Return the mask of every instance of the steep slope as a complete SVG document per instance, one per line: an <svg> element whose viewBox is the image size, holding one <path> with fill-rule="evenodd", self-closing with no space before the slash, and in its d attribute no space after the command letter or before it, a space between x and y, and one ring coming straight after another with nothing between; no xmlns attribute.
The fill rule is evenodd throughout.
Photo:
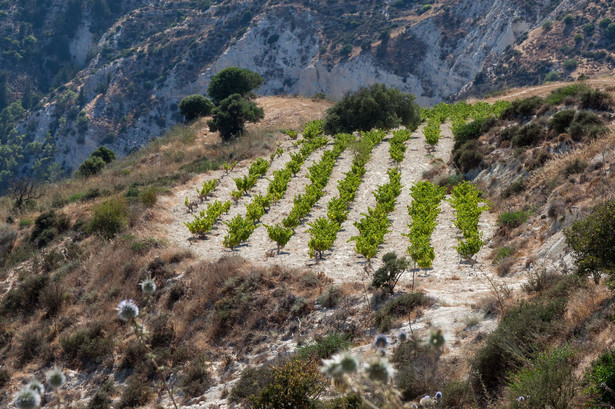
<svg viewBox="0 0 615 409"><path fill-rule="evenodd" d="M292 2L262 1L246 3L229 0L216 2L177 0L170 1L117 3L100 0L93 3L73 1L67 11L65 3L47 1L34 25L33 37L40 40L40 27L49 27L65 47L65 57L55 70L37 70L27 62L44 56L37 51L16 65L11 59L17 58L8 44L2 58L14 69L6 74L11 96L7 102L21 98L28 113L15 104L5 115L1 141L14 160L3 162L5 171L44 176L57 173L56 161L64 172L72 171L101 143L123 155L135 150L180 119L175 106L181 98L191 93L205 93L210 78L223 67L238 65L259 72L266 79L259 92L263 94L298 94L308 96L322 92L334 100L350 90L376 82L383 82L415 94L421 103L430 104L452 97L469 86L478 74L499 61L505 50L547 19L554 20L582 2L556 0L530 5L525 2L455 0L426 4L420 0L378 4L368 1L331 3L326 1ZM4 31L21 30L25 34L34 17L23 18L23 10L31 5L24 0L17 5L4 2ZM56 15L70 15L76 13L68 33L55 28ZM107 4L105 19L98 20L99 8ZM33 92L43 98L38 104L31 102ZM60 41L53 38L40 44L55 44Z"/></svg>

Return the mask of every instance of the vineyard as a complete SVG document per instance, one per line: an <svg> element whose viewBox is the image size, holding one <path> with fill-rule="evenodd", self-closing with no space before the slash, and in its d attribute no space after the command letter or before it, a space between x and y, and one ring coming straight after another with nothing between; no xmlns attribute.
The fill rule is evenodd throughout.
<svg viewBox="0 0 615 409"><path fill-rule="evenodd" d="M487 206L480 198L480 192L467 182L459 185L446 197L444 189L422 180L422 174L429 169L434 160L449 161L453 143L452 129L467 121L499 114L508 104L461 103L453 105L440 104L429 110L423 110L423 124L416 130L371 131L355 135L324 136L321 121L309 122L300 132L288 131L286 140L268 157L255 159L246 164L228 163L204 179L194 192L186 191L182 206L176 206L175 213L182 226L173 228L173 239L211 257L235 254L253 261L291 266L317 266L334 279L357 278L370 268L376 268L385 252L394 251L411 259L415 268L433 272L453 260L462 267L474 263L490 233L489 224L484 222Z"/></svg>

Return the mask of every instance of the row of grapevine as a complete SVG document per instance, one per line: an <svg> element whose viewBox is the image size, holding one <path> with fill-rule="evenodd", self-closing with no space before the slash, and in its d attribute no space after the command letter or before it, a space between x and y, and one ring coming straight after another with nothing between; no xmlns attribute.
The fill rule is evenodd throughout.
<svg viewBox="0 0 615 409"><path fill-rule="evenodd" d="M240 192L245 195L256 185L258 178L265 175L271 164L271 162L264 158L258 158L254 161L253 161L249 168L248 175L244 175L243 177L233 178L236 186L236 192Z"/></svg>
<svg viewBox="0 0 615 409"><path fill-rule="evenodd" d="M282 222L283 226L291 229L297 227L301 222L309 213L314 205L322 196L330 177L337 159L347 147L354 136L347 134L339 134L335 136L335 140L333 148L325 152L319 162L310 167L308 173L308 178L311 182L306 188L304 194L297 194L292 201L294 205L289 214Z"/></svg>
<svg viewBox="0 0 615 409"><path fill-rule="evenodd" d="M441 135L440 126L449 118L451 119L453 132L461 125L465 124L470 119L484 119L492 116L499 117L502 112L510 105L510 102L504 101L496 101L493 105L483 102L479 102L472 105L465 102L460 102L453 105L442 103L437 104L431 109L422 109L422 119L427 122L424 131L425 138L427 143L433 146L437 144Z"/></svg>
<svg viewBox="0 0 615 409"><path fill-rule="evenodd" d="M434 249L431 245L431 237L436 225L436 221L437 217L440 212L440 204L445 194L446 189L435 185L427 181L416 182L410 189L412 202L408 207L408 211L411 218L411 224L407 225L410 229L410 233L405 235L409 238L410 244L407 250L408 253L416 265L421 268L431 268L435 255Z"/></svg>
<svg viewBox="0 0 615 409"><path fill-rule="evenodd" d="M398 164L402 162L405 156L406 146L405 142L411 138L411 132L406 129L402 129L393 132L393 136L390 140L389 153L392 160Z"/></svg>
<svg viewBox="0 0 615 409"><path fill-rule="evenodd" d="M204 238L211 230L220 216L225 213L230 209L231 203L230 201L222 202L216 200L212 203L209 203L206 209L201 211L197 216L196 214L193 221L184 223L191 233L199 237Z"/></svg>
<svg viewBox="0 0 615 409"><path fill-rule="evenodd" d="M304 134L304 138L299 142L302 146L298 153L290 154L291 158L286 164L284 168L274 172L274 178L270 182L266 195L255 195L250 203L246 204L246 213L245 217L238 215L230 221L226 223L228 230L223 242L225 247L230 247L231 249L248 240L255 229L261 218L268 210L271 205L283 198L292 177L298 172L308 156L317 149L327 144L329 140L322 135L322 121L313 121L305 125ZM277 230L273 233L278 235L280 239L288 235L287 230L280 236Z"/></svg>
<svg viewBox="0 0 615 409"><path fill-rule="evenodd" d="M483 245L482 236L478 228L479 219L482 212L489 209L489 205L480 205L483 201L481 192L473 185L466 181L458 185L453 189L452 196L449 200L456 214L455 226L462 232L462 237L458 239L458 245L456 249L460 256L471 261L473 256L478 253Z"/></svg>
<svg viewBox="0 0 615 409"><path fill-rule="evenodd" d="M328 202L327 207L327 218L323 217L319 218L312 223L308 224L310 227L308 231L310 238L308 242L309 252L310 257L322 258L322 253L332 247L343 222L347 221L350 205L354 200L358 189L362 181L362 178L366 171L365 165L369 162L373 148L382 141L387 132L384 131L363 132L357 144L357 147L364 147L364 149L357 149L352 165L351 170L345 174L345 178L338 182L337 190L338 188L339 195Z"/></svg>
<svg viewBox="0 0 615 409"><path fill-rule="evenodd" d="M401 192L402 187L401 182L401 171L397 168L388 170L389 179L389 183L384 185L379 186L374 194L376 198L376 206L368 209L367 213L362 214L363 218L353 224L359 231L359 235L352 237L349 241L355 241L355 251L367 258L368 263L377 255L378 247L384 242L384 237L388 231L391 223L388 217L388 213L392 212L395 207L396 199Z"/></svg>

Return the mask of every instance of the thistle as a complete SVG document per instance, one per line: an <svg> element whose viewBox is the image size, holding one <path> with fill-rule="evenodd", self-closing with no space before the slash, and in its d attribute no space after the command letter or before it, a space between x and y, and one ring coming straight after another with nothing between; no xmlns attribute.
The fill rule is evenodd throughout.
<svg viewBox="0 0 615 409"><path fill-rule="evenodd" d="M419 402L419 404L423 407L429 407L433 406L434 402L432 398L428 395L425 395Z"/></svg>
<svg viewBox="0 0 615 409"><path fill-rule="evenodd" d="M384 358L373 358L364 368L364 372L367 377L371 380L375 382L387 383L394 375L394 370L389 362Z"/></svg>
<svg viewBox="0 0 615 409"><path fill-rule="evenodd" d="M22 389L16 394L14 402L15 406L19 409L34 409L39 407L41 402L41 398L39 394L35 391L27 387Z"/></svg>
<svg viewBox="0 0 615 409"><path fill-rule="evenodd" d="M131 321L135 320L139 313L139 309L131 298L128 300L124 300L119 303L117 308L119 317L124 321Z"/></svg>
<svg viewBox="0 0 615 409"><path fill-rule="evenodd" d="M42 396L45 392L45 388L44 387L38 380L34 379L28 383L27 388L37 393Z"/></svg>
<svg viewBox="0 0 615 409"><path fill-rule="evenodd" d="M61 387L64 383L66 379L64 374L63 373L63 372L56 368L53 369L46 372L46 380L49 385L52 389L57 389Z"/></svg>
<svg viewBox="0 0 615 409"><path fill-rule="evenodd" d="M154 293L156 289L156 285L153 279L149 278L138 284L140 285L142 290L145 294L149 296L153 294Z"/></svg>
<svg viewBox="0 0 615 409"><path fill-rule="evenodd" d="M375 348L384 349L389 344L388 339L385 334L380 334L376 336L374 342L374 346Z"/></svg>
<svg viewBox="0 0 615 409"><path fill-rule="evenodd" d="M402 331L398 334L398 338L400 342L405 342L408 338L407 333L403 331Z"/></svg>

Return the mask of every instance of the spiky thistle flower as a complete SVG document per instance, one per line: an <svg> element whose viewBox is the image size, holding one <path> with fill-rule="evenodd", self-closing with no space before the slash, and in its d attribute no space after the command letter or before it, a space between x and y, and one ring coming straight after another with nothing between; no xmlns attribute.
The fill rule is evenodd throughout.
<svg viewBox="0 0 615 409"><path fill-rule="evenodd" d="M440 401L442 398L442 393L441 391L437 391L435 395L435 399L438 401Z"/></svg>
<svg viewBox="0 0 615 409"><path fill-rule="evenodd" d="M389 343L388 338L383 334L379 334L375 337L374 342L374 347L377 348L381 349L386 348L386 347Z"/></svg>
<svg viewBox="0 0 615 409"><path fill-rule="evenodd" d="M383 383L387 383L394 375L394 370L388 360L384 358L374 358L367 363L364 367L364 373L370 380Z"/></svg>
<svg viewBox="0 0 615 409"><path fill-rule="evenodd" d="M139 309L132 299L124 300L119 303L117 308L119 317L124 321L131 321L135 319L139 313Z"/></svg>
<svg viewBox="0 0 615 409"><path fill-rule="evenodd" d="M62 371L56 368L54 368L46 372L46 379L47 383L51 386L52 389L56 389L61 387L64 383L66 379L65 376Z"/></svg>
<svg viewBox="0 0 615 409"><path fill-rule="evenodd" d="M434 403L432 398L428 395L425 395L419 402L419 404L423 407L429 407L433 406Z"/></svg>
<svg viewBox="0 0 615 409"><path fill-rule="evenodd" d="M35 391L27 387L20 390L16 395L14 401L15 406L19 409L34 409L39 407L41 402L41 398L39 394Z"/></svg>
<svg viewBox="0 0 615 409"><path fill-rule="evenodd" d="M156 285L153 279L149 278L138 284L140 285L143 292L148 295L152 295L156 290Z"/></svg>
<svg viewBox="0 0 615 409"><path fill-rule="evenodd" d="M398 338L400 342L405 342L408 338L407 333L403 331L402 331L398 334Z"/></svg>
<svg viewBox="0 0 615 409"><path fill-rule="evenodd" d="M359 362L356 356L347 351L345 351L334 355L331 359L324 359L321 369L322 372L334 378L342 377L345 373L349 374L355 372L359 367Z"/></svg>
<svg viewBox="0 0 615 409"><path fill-rule="evenodd" d="M35 379L32 379L28 384L26 387L42 396L45 392L45 389L41 382Z"/></svg>
<svg viewBox="0 0 615 409"><path fill-rule="evenodd" d="M445 340L441 329L432 329L429 334L427 342L429 346L440 349L444 344Z"/></svg>

